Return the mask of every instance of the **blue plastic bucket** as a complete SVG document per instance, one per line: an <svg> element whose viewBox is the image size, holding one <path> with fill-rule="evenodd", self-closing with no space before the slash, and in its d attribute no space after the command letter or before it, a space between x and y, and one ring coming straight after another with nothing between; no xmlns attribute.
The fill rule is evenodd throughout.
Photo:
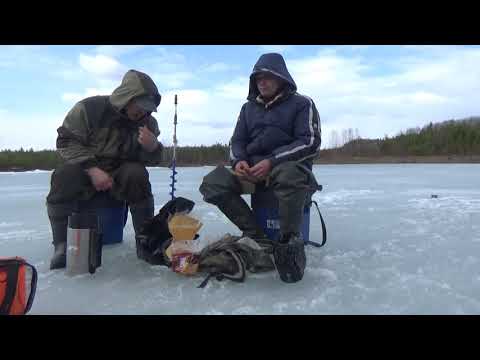
<svg viewBox="0 0 480 360"><path fill-rule="evenodd" d="M127 220L128 210L125 201L116 200L107 193L103 192L98 192L93 199L86 201L81 201L79 205L81 211L94 211L97 215L99 217L100 229L103 235L102 238L102 244L105 245L120 243L123 241L123 230Z"/></svg>
<svg viewBox="0 0 480 360"><path fill-rule="evenodd" d="M274 241L278 239L280 230L279 214L278 209L278 201L271 189L266 191L257 191L251 195L251 204L253 212L257 222L262 228L267 237ZM309 242L310 216L310 206L306 206L304 209L302 227L302 231L304 242Z"/></svg>

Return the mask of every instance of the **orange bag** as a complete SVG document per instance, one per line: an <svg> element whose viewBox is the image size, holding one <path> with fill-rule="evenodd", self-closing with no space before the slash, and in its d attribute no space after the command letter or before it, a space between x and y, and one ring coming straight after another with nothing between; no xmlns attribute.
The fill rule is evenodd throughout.
<svg viewBox="0 0 480 360"><path fill-rule="evenodd" d="M12 257L8 258L0 258L0 315L25 315L31 308L35 294L37 281L37 272L34 266L26 262L23 258L17 257ZM28 276L27 272L31 273L28 286L27 285Z"/></svg>

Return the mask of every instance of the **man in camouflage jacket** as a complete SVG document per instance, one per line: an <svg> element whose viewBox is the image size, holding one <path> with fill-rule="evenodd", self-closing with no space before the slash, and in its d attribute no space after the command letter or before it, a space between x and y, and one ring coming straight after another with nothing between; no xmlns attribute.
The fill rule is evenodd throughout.
<svg viewBox="0 0 480 360"><path fill-rule="evenodd" d="M110 96L94 96L81 100L69 111L64 120L62 126L58 128L57 150L64 162L51 175L51 188L47 198L47 210L53 234L54 255L50 265L51 269L66 267L66 246L68 217L73 211L76 201L92 199L97 192L109 192L114 199L127 201L136 235L138 234L144 221L153 216L154 202L146 166L154 166L160 164L163 147L157 138L160 133L156 119L150 114L156 112L161 100L161 96L154 82L147 74L134 70L129 70L124 76L121 83ZM144 258L142 250L137 241L137 257Z"/></svg>

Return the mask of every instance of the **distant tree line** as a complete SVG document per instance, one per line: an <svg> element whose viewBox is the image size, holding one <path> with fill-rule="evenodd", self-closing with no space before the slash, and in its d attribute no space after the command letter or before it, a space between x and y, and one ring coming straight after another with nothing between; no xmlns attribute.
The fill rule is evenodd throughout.
<svg viewBox="0 0 480 360"><path fill-rule="evenodd" d="M466 119L445 121L437 124L430 123L422 128L409 129L390 139L387 135L382 139L362 139L359 134L358 129L343 130L340 134L332 132L330 142L333 147L321 151L320 159L333 159L337 156L373 157L388 156L417 156L440 155L455 155L459 156L480 155L480 116ZM36 169L49 170L53 169L63 161L55 150L34 151L33 149L26 150L22 148L18 151L6 150L0 151L0 171L31 170ZM176 149L176 162L178 166L215 165L229 162L229 144L217 144L209 146L183 146ZM170 146L166 146L163 153L161 166L170 166L174 149Z"/></svg>
<svg viewBox="0 0 480 360"><path fill-rule="evenodd" d="M55 150L49 150L35 151L32 149L26 150L22 148L19 150L6 150L0 151L0 171L11 171L32 170L36 169L45 170L50 170L56 168L58 164L62 164L63 160ZM229 162L229 146L226 144L216 144L209 146L189 146L177 147L176 152L176 162L177 166L190 166L225 163ZM173 155L173 147L166 146L162 154L162 161L160 166L171 166Z"/></svg>
<svg viewBox="0 0 480 360"><path fill-rule="evenodd" d="M349 129L344 129L340 132L337 132L337 130L332 130L330 134L330 148L334 148L333 149L342 147L342 146L355 140L360 138L359 130L356 128L355 130L351 128L347 128Z"/></svg>
<svg viewBox="0 0 480 360"><path fill-rule="evenodd" d="M222 144L218 143L210 146L185 146L176 148L176 163L181 166L215 164L229 162L229 148L228 144ZM165 147L162 156L163 158L162 163L166 166L170 166L173 156L173 147Z"/></svg>
<svg viewBox="0 0 480 360"><path fill-rule="evenodd" d="M327 150L323 150L324 154L330 156L334 155L365 156L371 157L384 156L419 156L452 155L462 156L473 155L480 155L480 117L473 117L468 119L456 120L450 120L435 124L430 123L422 128L412 128L393 137L386 136L382 139L362 139L355 130L354 133L352 129L344 130L340 139L332 132L331 138L331 144L335 144L332 139L339 139L343 145L339 146L333 146Z"/></svg>
<svg viewBox="0 0 480 360"><path fill-rule="evenodd" d="M50 150L34 151L33 149L25 150L22 148L16 151L8 150L0 151L0 171L15 170L32 170L36 169L45 170L49 170L54 168L62 161L59 155L56 151Z"/></svg>
<svg viewBox="0 0 480 360"><path fill-rule="evenodd" d="M451 120L435 124L431 123L422 128L410 129L394 138L390 138L386 137L381 144L380 152L384 154L393 155L480 155L480 118L471 118L458 121Z"/></svg>

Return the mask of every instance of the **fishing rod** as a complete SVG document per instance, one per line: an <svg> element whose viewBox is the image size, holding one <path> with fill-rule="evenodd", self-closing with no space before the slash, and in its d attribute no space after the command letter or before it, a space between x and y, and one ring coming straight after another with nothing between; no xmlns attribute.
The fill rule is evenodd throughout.
<svg viewBox="0 0 480 360"><path fill-rule="evenodd" d="M175 107L174 122L173 143L173 152L171 168L172 170L172 174L170 177L172 180L170 187L171 185L171 191L169 194L171 195L171 199L174 200L175 198L175 184L177 181L175 177L177 173L176 168L176 153L177 139L176 135L177 117L177 96L175 93L174 101Z"/></svg>

